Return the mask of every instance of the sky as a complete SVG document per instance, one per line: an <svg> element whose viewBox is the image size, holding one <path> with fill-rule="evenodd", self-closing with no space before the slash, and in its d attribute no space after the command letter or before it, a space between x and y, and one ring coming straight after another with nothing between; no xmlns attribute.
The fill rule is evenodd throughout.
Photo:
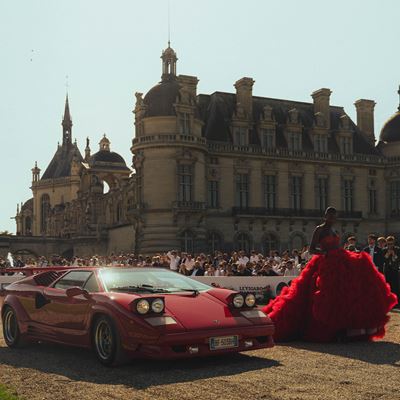
<svg viewBox="0 0 400 400"><path fill-rule="evenodd" d="M111 142L111 150L119 152L131 166L130 142L134 136L133 113L136 91L145 93L160 80L161 70L160 55L168 40L168 7L170 11L170 31L171 45L178 54L178 74L194 75L199 78L198 93L212 93L216 91L234 92L233 83L245 75L255 80L253 95L312 102L310 93L325 86L332 90L331 104L343 106L348 114L355 120L354 100L365 98L375 100L375 135L379 134L382 124L396 111L399 101L397 92L400 81L400 1L396 0L175 0L71 0L65 1L43 0L0 0L0 138L1 142L0 169L0 231L15 232L16 204L30 199L31 170L36 160L43 173L55 152L62 135L61 123L67 86L73 123L72 134L83 154L86 136L90 137L92 152L97 151L99 141L105 132Z"/></svg>

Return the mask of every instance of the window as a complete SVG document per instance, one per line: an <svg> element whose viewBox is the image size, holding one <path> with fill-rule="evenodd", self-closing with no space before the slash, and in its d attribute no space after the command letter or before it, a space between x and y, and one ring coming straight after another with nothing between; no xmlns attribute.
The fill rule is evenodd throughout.
<svg viewBox="0 0 400 400"><path fill-rule="evenodd" d="M25 219L25 234L27 235L31 234L32 224L32 220L30 216L27 216Z"/></svg>
<svg viewBox="0 0 400 400"><path fill-rule="evenodd" d="M270 209L274 209L276 206L276 176L274 175L265 175L264 178L264 202L265 208Z"/></svg>
<svg viewBox="0 0 400 400"><path fill-rule="evenodd" d="M316 208L322 211L326 210L326 209L328 205L328 178L322 177L317 177L316 180Z"/></svg>
<svg viewBox="0 0 400 400"><path fill-rule="evenodd" d="M99 288L95 274L93 273L86 282L84 286L84 290L85 289L90 293L94 293L99 292Z"/></svg>
<svg viewBox="0 0 400 400"><path fill-rule="evenodd" d="M301 137L301 133L295 132L289 132L288 135L288 146L289 150L296 151L301 151L302 145Z"/></svg>
<svg viewBox="0 0 400 400"><path fill-rule="evenodd" d="M292 175L291 180L290 195L291 193L290 202L291 208L294 210L300 210L302 207L302 177L297 176L293 176Z"/></svg>
<svg viewBox="0 0 400 400"><path fill-rule="evenodd" d="M325 135L319 134L315 134L314 137L314 151L316 152L323 153L327 153L328 149L327 148L327 136Z"/></svg>
<svg viewBox="0 0 400 400"><path fill-rule="evenodd" d="M269 251L277 250L278 246L277 239L275 235L271 234L266 234L268 235L265 235L263 243L264 247L263 249L266 256L271 252Z"/></svg>
<svg viewBox="0 0 400 400"><path fill-rule="evenodd" d="M398 213L400 210L400 181L392 181L390 185L390 190L391 208L391 212L394 213Z"/></svg>
<svg viewBox="0 0 400 400"><path fill-rule="evenodd" d="M274 130L270 129L261 129L261 144L264 149L271 149L275 147L275 134Z"/></svg>
<svg viewBox="0 0 400 400"><path fill-rule="evenodd" d="M242 208L247 208L249 205L249 178L248 174L240 174L236 175L236 206Z"/></svg>
<svg viewBox="0 0 400 400"><path fill-rule="evenodd" d="M192 193L193 171L193 165L185 165L183 164L178 166L179 172L179 201L188 202L192 201Z"/></svg>
<svg viewBox="0 0 400 400"><path fill-rule="evenodd" d="M91 271L72 271L63 276L54 286L54 288L62 289L66 289L70 287L83 287L85 283L89 277L92 273Z"/></svg>
<svg viewBox="0 0 400 400"><path fill-rule="evenodd" d="M211 208L218 208L219 206L219 182L217 181L208 181L208 206Z"/></svg>
<svg viewBox="0 0 400 400"><path fill-rule="evenodd" d="M353 179L344 179L343 182L343 207L345 212L349 212L353 211L353 185L354 187Z"/></svg>
<svg viewBox="0 0 400 400"><path fill-rule="evenodd" d="M245 233L239 233L237 236L236 241L237 249L242 250L246 253L249 253L251 242L249 236Z"/></svg>
<svg viewBox="0 0 400 400"><path fill-rule="evenodd" d="M212 254L216 252L216 251L220 251L222 247L222 241L221 237L218 233L214 232L211 232L208 237L208 246L209 250Z"/></svg>
<svg viewBox="0 0 400 400"><path fill-rule="evenodd" d="M368 209L370 214L377 214L377 192L375 184L375 180L371 179L369 183L368 192Z"/></svg>
<svg viewBox="0 0 400 400"><path fill-rule="evenodd" d="M235 127L234 130L234 144L240 146L244 146L248 145L248 129L244 127Z"/></svg>
<svg viewBox="0 0 400 400"><path fill-rule="evenodd" d="M143 202L143 169L141 168L137 168L136 171L136 200L138 204L142 204Z"/></svg>
<svg viewBox="0 0 400 400"><path fill-rule="evenodd" d="M190 231L187 230L183 232L181 236L181 251L188 253L193 254L194 250L194 242L193 233Z"/></svg>
<svg viewBox="0 0 400 400"><path fill-rule="evenodd" d="M180 134L185 135L190 135L191 133L191 127L190 114L186 113L180 113L179 121L180 133Z"/></svg>
<svg viewBox="0 0 400 400"><path fill-rule="evenodd" d="M43 194L41 198L41 234L45 234L47 230L47 220L49 216L50 206L50 199L48 194Z"/></svg>
<svg viewBox="0 0 400 400"><path fill-rule="evenodd" d="M352 137L345 136L339 138L339 142L340 152L343 154L352 154Z"/></svg>

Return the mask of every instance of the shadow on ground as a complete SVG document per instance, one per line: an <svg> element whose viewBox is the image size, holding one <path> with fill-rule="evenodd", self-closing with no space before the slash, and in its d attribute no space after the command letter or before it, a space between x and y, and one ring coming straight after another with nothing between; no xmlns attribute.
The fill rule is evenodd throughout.
<svg viewBox="0 0 400 400"><path fill-rule="evenodd" d="M136 360L129 364L118 368L107 368L98 363L93 354L88 350L45 344L39 344L20 349L11 349L4 347L0 347L0 363L19 368L28 368L37 370L42 372L60 375L62 380L86 381L91 383L121 385L142 389L154 386L196 381L202 379L229 376L251 371L280 366L280 363L274 360L241 354L184 360L166 361Z"/></svg>

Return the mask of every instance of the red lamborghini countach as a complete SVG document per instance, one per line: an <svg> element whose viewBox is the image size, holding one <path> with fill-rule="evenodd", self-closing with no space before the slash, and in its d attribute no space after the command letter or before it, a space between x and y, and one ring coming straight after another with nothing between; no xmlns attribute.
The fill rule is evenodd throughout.
<svg viewBox="0 0 400 400"><path fill-rule="evenodd" d="M53 342L89 348L93 348L100 362L106 365L116 365L134 357L159 358L174 358L202 356L272 347L274 328L272 321L255 304L255 297L251 294L246 295L226 289L215 288L168 270L155 268L110 268L78 268L63 271L51 270L27 277L11 284L4 289L0 301L4 340L9 347L16 347L26 342L38 341Z"/></svg>

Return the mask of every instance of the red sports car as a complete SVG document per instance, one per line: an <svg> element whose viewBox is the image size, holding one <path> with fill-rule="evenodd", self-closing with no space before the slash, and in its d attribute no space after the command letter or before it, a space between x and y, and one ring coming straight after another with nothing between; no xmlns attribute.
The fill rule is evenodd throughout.
<svg viewBox="0 0 400 400"><path fill-rule="evenodd" d="M9 347L16 347L28 341L48 341L83 347L93 348L100 362L106 365L115 365L133 357L172 358L202 356L272 347L274 328L272 321L255 304L255 297L251 294L246 295L226 289L214 288L171 271L155 268L76 268L72 270L50 270L24 278L6 287L0 301L4 340Z"/></svg>

